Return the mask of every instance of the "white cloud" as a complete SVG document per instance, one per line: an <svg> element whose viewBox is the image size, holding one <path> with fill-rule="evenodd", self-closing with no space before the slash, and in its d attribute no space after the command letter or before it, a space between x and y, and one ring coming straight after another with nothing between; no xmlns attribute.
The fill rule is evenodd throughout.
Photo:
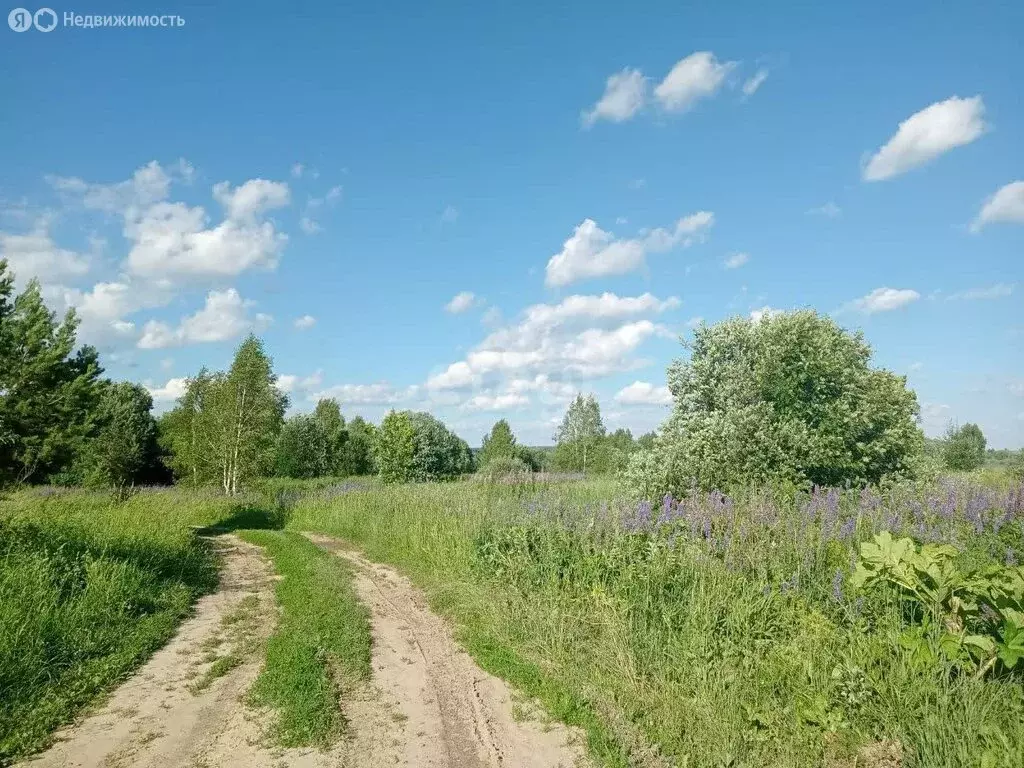
<svg viewBox="0 0 1024 768"><path fill-rule="evenodd" d="M147 385L147 389L152 397L155 403L167 403L172 402L183 396L186 392L188 387L188 380L185 378L171 378L162 386L153 386Z"/></svg>
<svg viewBox="0 0 1024 768"><path fill-rule="evenodd" d="M49 234L49 221L47 217L42 217L36 222L32 231L25 234L14 234L0 231L0 257L8 260L9 266L18 281L19 285L23 285L34 277L44 284L82 276L88 272L91 266L89 256L57 246Z"/></svg>
<svg viewBox="0 0 1024 768"><path fill-rule="evenodd" d="M761 68L751 77L744 82L741 89L744 96L747 98L751 97L761 86L769 76L769 72L767 68Z"/></svg>
<svg viewBox="0 0 1024 768"><path fill-rule="evenodd" d="M659 313L679 307L681 303L677 296L662 300L649 293L634 297L621 297L609 291L598 295L570 295L556 305L539 304L528 307L524 313L524 319L519 327L530 334L541 332L565 324L569 321L581 319L589 321L604 319L616 319L645 314Z"/></svg>
<svg viewBox="0 0 1024 768"><path fill-rule="evenodd" d="M629 119L642 109L646 99L647 81L639 69L626 68L607 79L604 94L592 109L583 111L581 118L583 126L589 128L597 121L603 119L613 122L622 122Z"/></svg>
<svg viewBox="0 0 1024 768"><path fill-rule="evenodd" d="M125 279L117 281L96 283L88 292L59 285L44 286L43 294L52 310L62 312L69 308L75 308L80 320L78 335L80 341L101 346L136 337L135 324L128 321L124 317L139 311L165 305L174 295L168 286L154 283L138 283Z"/></svg>
<svg viewBox="0 0 1024 768"><path fill-rule="evenodd" d="M556 380L546 374L539 374L531 378L517 378L508 382L506 390L511 393L521 394L526 393L538 393L544 401L550 404L559 404L570 400L576 395L576 387L567 382Z"/></svg>
<svg viewBox="0 0 1024 768"><path fill-rule="evenodd" d="M325 207L332 207L341 197L343 189L341 185L337 185L330 188L323 197L308 197L303 213L300 218L300 227L304 233L311 235L320 233L323 229L318 220L314 218L314 214Z"/></svg>
<svg viewBox="0 0 1024 768"><path fill-rule="evenodd" d="M79 178L48 177L49 183L66 197L73 197L86 208L119 214L124 217L124 236L132 243L125 267L130 274L153 281L233 276L252 268L272 268L276 266L279 253L287 238L276 231L273 224L259 220L268 211L289 204L290 192L287 184L254 178L234 188L225 181L213 186L213 197L225 208L226 216L220 224L210 228L205 208L168 201L172 181L191 182L195 170L182 160L167 169L154 161L136 170L131 179L111 184L88 183Z"/></svg>
<svg viewBox="0 0 1024 768"><path fill-rule="evenodd" d="M983 134L986 128L983 118L984 106L981 96L962 99L955 96L944 101L935 103L916 113L900 123L896 133L869 161L862 172L865 181L875 181L888 179L923 165L952 149L971 143Z"/></svg>
<svg viewBox="0 0 1024 768"><path fill-rule="evenodd" d="M322 371L318 371L306 377L289 374L282 374L277 377L277 388L281 391L289 394L295 392L309 392L317 389L321 387L323 382L323 376Z"/></svg>
<svg viewBox="0 0 1024 768"><path fill-rule="evenodd" d="M685 326L689 329L694 329L698 327L704 323L704 318L701 316L695 316L686 321Z"/></svg>
<svg viewBox="0 0 1024 768"><path fill-rule="evenodd" d="M694 53L677 62L665 78L654 90L654 95L664 109L673 112L683 112L693 107L700 99L712 96L720 89L729 73L735 68L736 62L718 62L713 53L706 51Z"/></svg>
<svg viewBox="0 0 1024 768"><path fill-rule="evenodd" d="M616 239L612 233L604 231L591 219L585 219L563 245L562 250L549 259L546 269L546 283L550 286L563 286L582 279L627 273L643 266L647 252L665 252L677 246L686 247L703 240L714 221L714 214L702 211L679 219L672 229L657 228L640 237L629 239Z"/></svg>
<svg viewBox="0 0 1024 768"><path fill-rule="evenodd" d="M971 231L976 232L986 225L992 223L1019 223L1024 224L1024 182L1019 180L1007 184L999 189L986 201L978 215L971 225Z"/></svg>
<svg viewBox="0 0 1024 768"><path fill-rule="evenodd" d="M316 323L316 318L308 314L306 314L295 319L293 322L294 327L299 330L305 330L313 327Z"/></svg>
<svg viewBox="0 0 1024 768"><path fill-rule="evenodd" d="M841 209L834 202L830 201L822 205L808 210L807 213L813 215L820 215L829 218L835 218L841 215Z"/></svg>
<svg viewBox="0 0 1024 768"><path fill-rule="evenodd" d="M414 392L411 388L403 391L397 389L387 382L380 382L373 384L345 384L333 386L314 393L310 399L335 398L340 404L359 405L396 405L410 398Z"/></svg>
<svg viewBox="0 0 1024 768"><path fill-rule="evenodd" d="M248 331L262 330L268 326L272 319L267 315L259 314L250 317L249 310L254 302L243 300L234 288L221 291L209 291L204 307L192 315L184 318L176 329L160 321L150 320L145 325L137 346L143 349L155 349L199 343L221 342L234 338Z"/></svg>
<svg viewBox="0 0 1024 768"><path fill-rule="evenodd" d="M75 199L85 208L124 215L141 209L168 198L172 181L191 182L195 170L184 159L166 169L155 160L137 169L131 179L110 184L90 183L76 177L47 176L46 181L64 196Z"/></svg>
<svg viewBox="0 0 1024 768"><path fill-rule="evenodd" d="M157 203L138 218L126 223L125 235L135 242L128 256L127 266L131 273L149 278L201 278L234 276L253 268L271 269L276 266L280 251L287 239L268 222L259 222L254 219L265 200L254 193L231 193L222 189L221 196L229 207L244 217L240 219L228 218L212 229L206 228L206 212L200 207L190 208L182 203Z"/></svg>
<svg viewBox="0 0 1024 768"><path fill-rule="evenodd" d="M258 178L247 181L234 189L227 181L219 182L213 186L213 197L225 208L228 218L237 221L251 221L261 214L273 209L287 206L290 202L290 191L287 184Z"/></svg>
<svg viewBox="0 0 1024 768"><path fill-rule="evenodd" d="M919 299L920 295L917 291L910 289L897 289L882 287L874 290L865 296L851 302L845 307L867 314L894 310L907 305Z"/></svg>
<svg viewBox="0 0 1024 768"><path fill-rule="evenodd" d="M331 206L341 199L343 188L340 184L332 187L321 197L312 196L308 198L306 205L307 210L311 210L318 209L324 206Z"/></svg>
<svg viewBox="0 0 1024 768"><path fill-rule="evenodd" d="M978 300L1002 298L1012 295L1016 284L999 283L988 287L982 288L969 289L951 294L947 296L947 300Z"/></svg>
<svg viewBox="0 0 1024 768"><path fill-rule="evenodd" d="M764 319L780 314L782 311L766 305L757 309L752 310L749 316L752 322L757 323Z"/></svg>
<svg viewBox="0 0 1024 768"><path fill-rule="evenodd" d="M445 370L430 377L427 382L428 389L438 391L468 389L479 383L480 377L469 363L465 361L459 361L449 365Z"/></svg>
<svg viewBox="0 0 1024 768"><path fill-rule="evenodd" d="M745 253L736 253L729 256L724 263L725 268L730 269L736 269L748 263L749 259L749 255Z"/></svg>
<svg viewBox="0 0 1024 768"><path fill-rule="evenodd" d="M493 411L510 409L530 404L530 399L525 395L516 393L506 392L505 393L489 394L482 393L475 395L465 402L463 406L466 410L477 411Z"/></svg>
<svg viewBox="0 0 1024 768"><path fill-rule="evenodd" d="M519 381L519 392L527 391L523 382L531 380L545 386L554 381L553 376L591 378L636 367L637 361L630 356L644 341L655 335L672 336L666 329L648 320L629 320L638 316L660 313L679 306L679 299L672 297L661 301L649 293L634 297L620 297L610 292L597 296L571 296L556 305L538 304L527 308L519 322L493 331L463 359L428 378L427 389L433 391L472 389L504 377Z"/></svg>
<svg viewBox="0 0 1024 768"><path fill-rule="evenodd" d="M648 382L635 381L621 390L614 396L615 401L625 405L655 405L660 406L672 404L672 396L667 386L656 386Z"/></svg>
<svg viewBox="0 0 1024 768"><path fill-rule="evenodd" d="M451 314L459 314L467 311L479 305L480 301L473 292L463 291L454 296L444 307L445 311Z"/></svg>

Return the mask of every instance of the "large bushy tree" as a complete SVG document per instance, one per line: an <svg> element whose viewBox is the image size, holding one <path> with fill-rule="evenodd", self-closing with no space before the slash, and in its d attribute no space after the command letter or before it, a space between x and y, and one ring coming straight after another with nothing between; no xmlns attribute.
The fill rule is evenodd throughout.
<svg viewBox="0 0 1024 768"><path fill-rule="evenodd" d="M374 446L374 459L381 480L386 483L394 483L407 482L413 479L416 446L414 429L411 418L411 413L407 411L390 411L381 422Z"/></svg>
<svg viewBox="0 0 1024 768"><path fill-rule="evenodd" d="M338 474L342 476L365 475L376 473L374 457L377 429L372 423L365 421L362 417L357 415L348 422L346 429L346 439L342 447Z"/></svg>
<svg viewBox="0 0 1024 768"><path fill-rule="evenodd" d="M477 463L482 468L497 458L510 458L517 457L517 451L518 447L516 439L507 420L502 419L494 424L490 432L483 437L481 448L477 457Z"/></svg>
<svg viewBox="0 0 1024 768"><path fill-rule="evenodd" d="M618 428L613 432L606 435L598 442L591 467L594 472L613 473L624 468L633 452L637 449L637 444L629 428Z"/></svg>
<svg viewBox="0 0 1024 768"><path fill-rule="evenodd" d="M384 419L378 431L375 443L375 457L380 477L385 482L431 481L452 479L473 469L473 457L466 442L450 431L439 421L428 413L404 411L400 412L391 411Z"/></svg>
<svg viewBox="0 0 1024 768"><path fill-rule="evenodd" d="M985 460L986 440L982 431L978 425L971 423L958 427L950 423L946 433L946 438L942 448L942 459L947 468L957 470L972 470L982 466Z"/></svg>
<svg viewBox="0 0 1024 768"><path fill-rule="evenodd" d="M298 414L286 420L283 424L277 439L275 454L275 474L282 477L299 478L314 478L331 474L331 453L327 431L319 420L308 414Z"/></svg>
<svg viewBox="0 0 1024 768"><path fill-rule="evenodd" d="M326 454L323 475L338 475L343 474L342 465L344 458L344 451L348 438L345 420L341 412L338 402L332 398L323 398L318 401L312 417L322 433L326 446Z"/></svg>
<svg viewBox="0 0 1024 768"><path fill-rule="evenodd" d="M594 396L579 394L569 406L555 435L556 445L554 464L561 469L586 472L588 468L588 463L605 434L605 429L601 416L599 404Z"/></svg>
<svg viewBox="0 0 1024 768"><path fill-rule="evenodd" d="M38 482L50 480L67 471L81 454L97 428L97 406L101 396L99 363L96 350L88 345L75 351L77 320L74 311L68 311L60 323L46 307L37 281L32 280L18 296L13 295L13 279L4 260L0 260L0 482Z"/></svg>
<svg viewBox="0 0 1024 768"><path fill-rule="evenodd" d="M725 489L746 483L773 483L834 485L873 483L910 474L924 442L917 424L918 405L915 393L906 386L905 377L871 367L871 350L860 333L848 333L829 318L808 310L767 316L758 321L737 318L696 330L688 359L676 361L669 369L668 382L675 408L657 438L657 472L664 472L671 490L682 493L692 487Z"/></svg>
<svg viewBox="0 0 1024 768"><path fill-rule="evenodd" d="M89 484L119 488L162 479L160 450L157 441L156 421L152 415L152 397L144 386L128 382L104 384L97 412L98 431L88 444L82 457L83 480Z"/></svg>

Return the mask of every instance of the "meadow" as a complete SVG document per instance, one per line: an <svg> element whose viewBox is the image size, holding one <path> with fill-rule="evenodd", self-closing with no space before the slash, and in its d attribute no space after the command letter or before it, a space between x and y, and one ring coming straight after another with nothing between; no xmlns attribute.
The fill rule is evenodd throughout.
<svg viewBox="0 0 1024 768"><path fill-rule="evenodd" d="M460 640L481 665L541 702L554 717L584 729L593 758L606 766L1004 766L1024 764L1024 691L1014 649L1024 656L1024 633L1016 641L1007 633L1024 597L1024 573L1015 563L1024 546L1024 488L1004 474L990 471L880 489L692 494L651 504L622 499L613 479L547 476L544 482L494 482L481 479L387 486L372 480L265 481L255 495L232 499L188 489L145 490L121 502L104 493L36 488L4 496L0 531L0 765L41 748L52 732L124 678L171 636L196 599L216 586L216 556L199 533L234 531L264 548L284 578L276 587L283 620L264 650L263 669L249 700L277 711L272 738L285 745L326 745L346 734L338 700L370 676L368 615L352 594L347 567L298 534L313 530L351 542L373 560L396 566L425 590L435 611L453 621Z"/></svg>
<svg viewBox="0 0 1024 768"><path fill-rule="evenodd" d="M482 665L540 699L555 716L586 729L592 753L605 765L793 766L802 765L1008 766L1024 764L1024 691L1011 654L986 660L971 644L1013 646L1011 618L1024 596L1024 580L1016 561L1024 536L1024 493L1019 485L997 474L983 484L968 476L879 490L816 489L810 493L776 495L752 490L729 498L713 492L655 504L615 501L615 487L605 479L537 487L475 482L377 487L344 485L308 494L293 509L288 527L334 534L359 546L372 559L397 565L428 591L434 609L456 621L464 643ZM914 557L940 561L923 564L917 593L890 580L863 555L885 531L917 541Z"/></svg>

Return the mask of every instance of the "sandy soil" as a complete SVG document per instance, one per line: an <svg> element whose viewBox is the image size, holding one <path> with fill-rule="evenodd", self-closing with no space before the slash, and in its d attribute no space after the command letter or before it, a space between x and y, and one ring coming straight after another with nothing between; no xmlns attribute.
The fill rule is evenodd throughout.
<svg viewBox="0 0 1024 768"><path fill-rule="evenodd" d="M586 765L581 735L561 725L525 719L534 709L524 702L514 703L511 691L503 681L481 670L453 640L449 625L430 611L424 596L394 569L370 562L333 539L312 534L308 538L353 564L356 575L355 584L361 600L371 611L373 635L373 688L355 708L345 707L352 732L349 748L350 765L371 767L400 765L412 768L552 768ZM378 723L391 721L382 741Z"/></svg>
<svg viewBox="0 0 1024 768"><path fill-rule="evenodd" d="M53 747L23 765L44 768L323 768L334 765L343 768L561 768L585 765L580 736L560 725L524 719L524 713L537 711L523 702L515 703L506 683L483 672L453 641L448 625L430 611L422 595L393 569L370 563L332 539L312 535L311 539L355 565L357 593L373 614L373 682L346 696L342 707L349 733L330 750L274 748L265 737L273 713L249 708L244 698L260 670L263 642L273 630L278 615L273 593L274 570L259 548L230 535L213 539L224 556L220 588L197 603L195 615L182 624L178 634L100 707L57 735Z"/></svg>

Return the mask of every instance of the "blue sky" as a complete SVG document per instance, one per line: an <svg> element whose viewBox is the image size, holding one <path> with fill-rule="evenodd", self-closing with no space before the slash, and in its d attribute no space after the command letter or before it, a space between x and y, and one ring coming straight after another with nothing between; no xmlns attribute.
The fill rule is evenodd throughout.
<svg viewBox="0 0 1024 768"><path fill-rule="evenodd" d="M573 391L596 392L609 425L645 431L665 418L665 366L682 352L677 339L694 321L811 306L865 332L880 365L907 374L922 403L925 431L937 435L950 419L978 422L994 447L1024 446L1024 120L1021 4L791 4L512 4L295 4L250 3L162 7L186 20L183 27L0 31L0 250L24 280L38 275L53 308L78 307L84 339L100 346L109 375L147 382L162 408L201 365L224 367L242 335L253 328L263 336L297 408L308 408L321 393L338 397L345 413L378 419L390 406L432 410L475 445L495 419L506 416L522 440L545 444ZM128 4L99 3L54 11L97 15L135 13Z"/></svg>

